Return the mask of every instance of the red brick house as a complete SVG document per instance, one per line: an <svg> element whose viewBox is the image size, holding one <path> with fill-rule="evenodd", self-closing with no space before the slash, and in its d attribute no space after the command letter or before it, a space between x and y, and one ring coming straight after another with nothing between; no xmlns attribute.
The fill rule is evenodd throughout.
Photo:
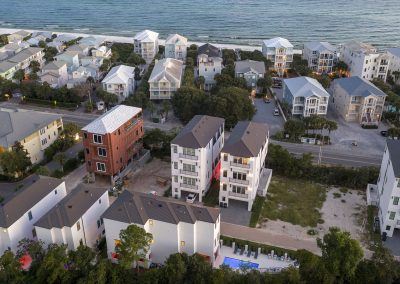
<svg viewBox="0 0 400 284"><path fill-rule="evenodd" d="M89 124L82 129L83 143L85 155L86 168L89 173L111 177L111 183L113 183L120 173L128 166L143 147L142 140L144 133L142 109L134 107L122 105L118 105Z"/></svg>

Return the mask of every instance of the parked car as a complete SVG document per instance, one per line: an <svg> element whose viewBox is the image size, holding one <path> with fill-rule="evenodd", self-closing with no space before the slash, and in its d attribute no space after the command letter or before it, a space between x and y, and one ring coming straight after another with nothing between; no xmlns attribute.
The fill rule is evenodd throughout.
<svg viewBox="0 0 400 284"><path fill-rule="evenodd" d="M146 194L156 196L159 194L155 191L153 190L151 191L150 191Z"/></svg>
<svg viewBox="0 0 400 284"><path fill-rule="evenodd" d="M381 131L380 133L383 137L387 137L388 136L388 132L386 131Z"/></svg>
<svg viewBox="0 0 400 284"><path fill-rule="evenodd" d="M280 114L279 109L275 108L274 111L274 116L279 116Z"/></svg>
<svg viewBox="0 0 400 284"><path fill-rule="evenodd" d="M194 203L195 200L197 196L197 194L191 193L187 196L186 201L186 202L190 203Z"/></svg>
<svg viewBox="0 0 400 284"><path fill-rule="evenodd" d="M264 102L268 104L272 101L268 98L264 98Z"/></svg>

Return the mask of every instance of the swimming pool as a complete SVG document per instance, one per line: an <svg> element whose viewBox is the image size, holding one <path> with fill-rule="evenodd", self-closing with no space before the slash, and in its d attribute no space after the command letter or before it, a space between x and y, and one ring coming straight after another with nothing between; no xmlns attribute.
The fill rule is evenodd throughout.
<svg viewBox="0 0 400 284"><path fill-rule="evenodd" d="M223 263L223 265L226 265L232 268L237 269L241 267L246 267L252 269L258 268L259 266L259 264L251 262L228 257L225 257Z"/></svg>

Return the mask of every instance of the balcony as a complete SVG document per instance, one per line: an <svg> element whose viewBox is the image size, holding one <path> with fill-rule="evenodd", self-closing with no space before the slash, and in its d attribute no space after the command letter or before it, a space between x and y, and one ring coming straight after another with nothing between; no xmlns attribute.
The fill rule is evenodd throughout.
<svg viewBox="0 0 400 284"><path fill-rule="evenodd" d="M189 176L193 176L197 177L198 175L198 173L197 172L193 172L189 171L180 170L180 174Z"/></svg>
<svg viewBox="0 0 400 284"><path fill-rule="evenodd" d="M229 178L229 182L240 184L245 185L249 185L249 181L247 180L243 180L231 178Z"/></svg>
<svg viewBox="0 0 400 284"><path fill-rule="evenodd" d="M188 184L180 183L180 187L182 188L186 188L196 190L198 189L198 186L196 185L192 185Z"/></svg>
<svg viewBox="0 0 400 284"><path fill-rule="evenodd" d="M230 162L230 165L234 167L244 168L246 169L250 169L250 164L241 164L233 162Z"/></svg>
<svg viewBox="0 0 400 284"><path fill-rule="evenodd" d="M183 154L180 153L179 156L179 158L184 159L192 160L196 161L198 160L198 156L187 155Z"/></svg>
<svg viewBox="0 0 400 284"><path fill-rule="evenodd" d="M245 194L233 192L230 191L228 194L229 196L242 198L247 199L248 199L248 194Z"/></svg>

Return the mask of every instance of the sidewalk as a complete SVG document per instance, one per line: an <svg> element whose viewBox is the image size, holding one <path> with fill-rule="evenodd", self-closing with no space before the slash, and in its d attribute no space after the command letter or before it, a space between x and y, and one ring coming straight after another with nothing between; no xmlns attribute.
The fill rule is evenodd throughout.
<svg viewBox="0 0 400 284"><path fill-rule="evenodd" d="M221 222L221 235L239 239L246 240L257 243L275 246L288 249L295 250L304 249L309 251L317 255L321 255L321 251L318 247L316 241L308 241L297 239L291 237L286 235L282 235L272 234L265 230L253 228L227 223Z"/></svg>

